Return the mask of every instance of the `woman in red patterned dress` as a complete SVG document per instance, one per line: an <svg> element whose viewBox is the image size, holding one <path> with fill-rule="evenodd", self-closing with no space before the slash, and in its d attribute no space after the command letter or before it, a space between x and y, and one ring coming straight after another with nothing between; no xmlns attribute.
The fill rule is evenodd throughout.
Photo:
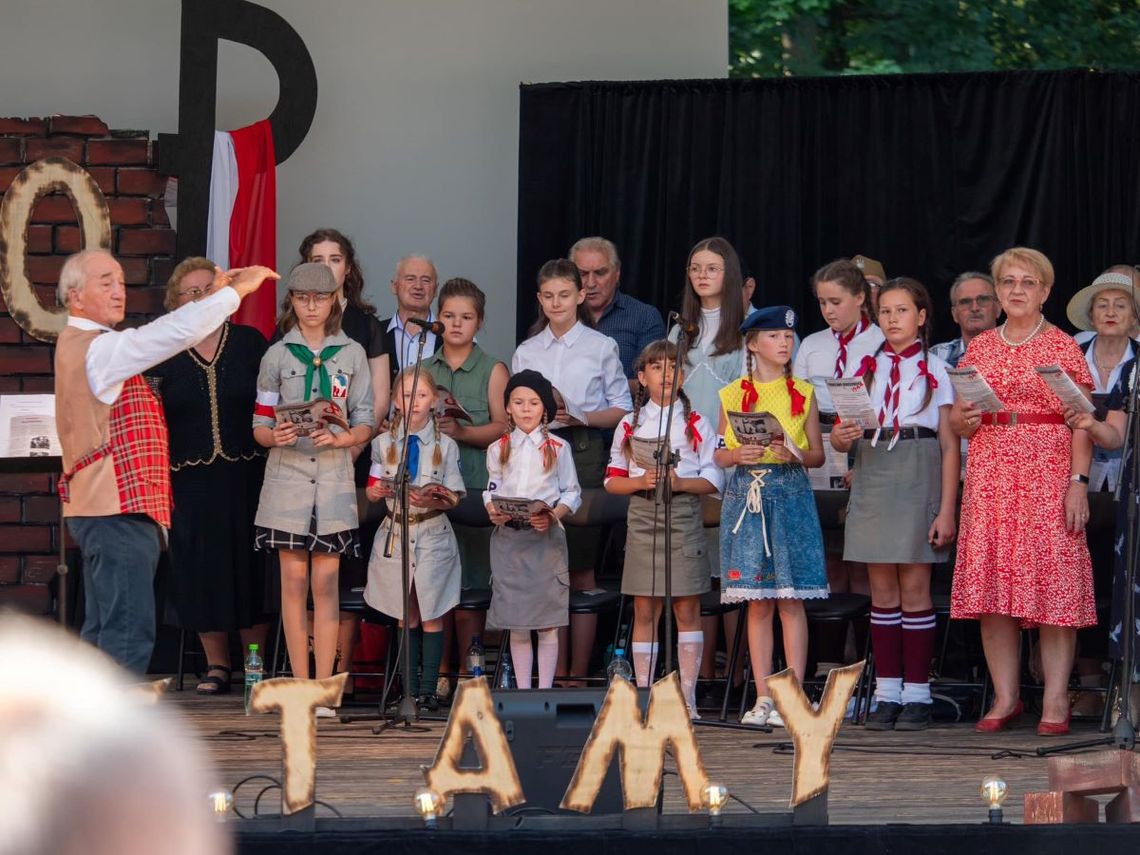
<svg viewBox="0 0 1140 855"><path fill-rule="evenodd" d="M1093 381L1081 351L1071 338L1046 321L1041 310L1054 282L1053 266L1043 254L1033 249L1013 248L996 257L991 265L998 298L1007 319L1003 325L973 338L959 367L977 366L1005 407L1001 413L984 413L972 401L957 401L950 421L956 432L970 440L950 617L980 620L983 646L994 689L994 704L977 726L978 732L994 732L1009 726L1024 709L1019 696L1019 630L1039 626L1045 689L1038 735L1058 735L1069 731L1068 684L1075 652L1076 629L1096 623L1090 558L1084 530L1088 519L1087 487L1092 443L1084 430L1070 430L1063 417L1061 404L1033 369L1057 363L1082 387L1091 388Z"/></svg>

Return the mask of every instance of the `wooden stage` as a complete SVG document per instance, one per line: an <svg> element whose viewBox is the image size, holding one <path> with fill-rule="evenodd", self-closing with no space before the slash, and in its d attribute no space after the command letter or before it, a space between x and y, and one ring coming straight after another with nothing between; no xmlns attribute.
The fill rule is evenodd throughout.
<svg viewBox="0 0 1140 855"><path fill-rule="evenodd" d="M1047 789L1046 760L1033 754L1036 748L1058 742L1035 736L1036 719L1026 715L1018 728L996 735L974 734L972 723L937 726L920 733L874 733L848 724L841 730L832 759L832 784L829 797L830 822L834 825L904 823L933 824L985 822L987 813L978 793L983 776L996 772L1008 781L1007 822L1021 823L1023 793ZM423 783L420 767L431 763L443 731L443 722L426 722L429 732L371 734L372 723L343 724L337 719L318 719L317 797L334 805L345 817L412 816L411 796ZM245 717L240 693L219 698L196 696L189 683L186 692L172 692L164 699L186 716L210 753L218 785L230 788L249 775L264 774L280 777L280 752L274 716ZM712 781L726 785L731 793L761 812L787 809L792 773L792 752L786 731L779 729L772 733L698 725L696 729L703 759ZM677 777L665 775L664 812L685 813ZM253 782L238 790L238 807L249 815L261 784ZM1092 723L1074 726L1070 739L1089 739L1100 735ZM262 801L262 813L277 812L277 794L268 793ZM748 812L742 804L731 802L728 813Z"/></svg>

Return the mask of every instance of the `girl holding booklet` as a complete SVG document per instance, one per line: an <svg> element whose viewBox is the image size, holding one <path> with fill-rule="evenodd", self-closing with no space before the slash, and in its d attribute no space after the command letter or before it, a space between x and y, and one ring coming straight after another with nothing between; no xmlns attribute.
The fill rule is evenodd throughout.
<svg viewBox="0 0 1140 855"><path fill-rule="evenodd" d="M521 370L509 380L504 395L509 429L487 451L488 486L482 497L490 519L496 528L491 537L492 599L487 621L490 627L509 630L511 651L519 689L530 688L534 659L530 631L538 630L538 662L539 688L551 688L555 674L559 647L557 628L568 624L569 577L566 535L560 521L578 508L581 502L581 490L568 443L551 435L548 426L558 413L551 383L537 371ZM537 500L544 504L524 521L496 510L494 502L497 497Z"/></svg>
<svg viewBox="0 0 1140 855"><path fill-rule="evenodd" d="M408 623L413 667L420 666L420 674L406 675L405 692L416 698L421 709L430 712L438 711L437 684L443 645L443 616L459 603L461 566L455 537L445 511L456 506L465 489L459 466L459 450L453 439L441 433L435 414L438 391L430 373L420 372L413 399L414 368L401 371L394 381L396 411L389 431L378 435L372 442L372 466L366 492L369 501L387 500L390 526L410 525L409 615L403 613L403 568L399 537L394 539L393 555L385 558L384 551L388 538L383 527L374 541L363 598L370 606ZM407 458L409 493L409 517L402 520L393 485L405 441L409 443Z"/></svg>
<svg viewBox="0 0 1140 855"><path fill-rule="evenodd" d="M571 451L579 482L583 488L602 488L607 455L604 432L612 430L624 414L632 410L632 400L616 341L592 329L577 265L565 258L547 261L539 271L537 293L540 315L530 331L530 337L518 346L512 360L512 372L530 368L545 375L567 404L550 417L554 434L565 441ZM571 584L575 590L590 590L596 586L595 566L603 533L599 527L576 527L568 537ZM569 673L579 678L586 675L596 633L597 615L581 614L572 619L573 648ZM565 673L565 650L559 663L559 673ZM576 419L568 415L571 410L579 415Z"/></svg>
<svg viewBox="0 0 1140 855"><path fill-rule="evenodd" d="M790 368L796 313L784 305L757 310L741 327L747 350L746 375L723 388L716 463L724 468L735 467L724 496L721 521L721 602L748 601L748 632L750 656L757 683L757 702L740 720L746 725L784 724L767 693L766 678L772 673L773 617L778 608L781 620L785 659L800 680L804 680L807 658L807 623L803 599L828 597L822 536L814 498L805 468L822 465L824 454L813 385L793 375ZM768 444L743 444L733 429L729 414L763 412L777 419L783 433Z"/></svg>
<svg viewBox="0 0 1140 855"><path fill-rule="evenodd" d="M950 426L950 410L954 397L944 361L928 353L928 332L932 309L928 291L915 279L899 278L887 281L878 292L879 323L886 340L874 353L863 358L855 375L863 378L880 427L869 430L854 422L837 423L829 436L833 447L844 453L857 443L854 475L845 530L844 560L867 562L871 585L871 635L876 667L876 708L865 723L869 730L919 730L929 726L931 703L929 674L935 638L935 618L930 591L932 565L954 539L960 445Z"/></svg>
<svg viewBox="0 0 1140 855"><path fill-rule="evenodd" d="M660 470L651 457L662 435L669 434L668 447L679 456L671 480L672 491L671 590L678 629L678 655L680 678L691 718L697 718L695 691L705 638L701 626L699 596L710 588L710 574L699 495L719 493L724 477L712 458L715 442L709 422L693 409L685 392L680 390L670 424L665 424L677 361L677 345L661 340L650 343L637 358L635 368L639 385L633 412L622 419L613 439L604 488L612 494L629 495L628 528L621 592L634 598L634 620L632 634L632 658L638 686L648 687L654 673L658 649L657 628L663 608L665 544L659 525L664 512L655 495Z"/></svg>
<svg viewBox="0 0 1140 855"><path fill-rule="evenodd" d="M301 263L291 271L279 326L284 336L270 347L261 361L253 422L254 440L270 450L255 525L255 547L266 550L278 549L281 569L281 618L294 677L309 677L309 658L306 608L311 576L314 615L313 644L317 679L332 676L336 654L339 619L338 573L341 555L359 554L357 504L349 449L371 438L373 419L373 395L366 352L341 331L341 305L334 297L338 284L329 268L320 263ZM330 399L341 411L350 427L346 430L323 426L304 437L293 422L278 418L274 408L318 399ZM332 710L321 707L317 715L333 716Z"/></svg>

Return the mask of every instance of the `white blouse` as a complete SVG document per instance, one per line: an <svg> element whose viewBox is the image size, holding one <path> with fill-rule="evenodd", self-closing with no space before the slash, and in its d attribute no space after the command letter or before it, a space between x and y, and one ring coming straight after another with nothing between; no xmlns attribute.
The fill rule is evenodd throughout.
<svg viewBox="0 0 1140 855"><path fill-rule="evenodd" d="M416 476L408 481L412 487L418 487L431 483L440 483L462 497L466 489L460 470L458 446L452 438L446 435L439 435L439 444L442 456L441 466L434 466L433 461L436 444L434 429L430 419L427 424L412 435L419 439L419 460ZM372 462L369 474L369 480L385 478L392 479L397 475L403 443L402 433L395 439L390 431L385 431L376 436L371 442ZM398 508L395 498L387 498L387 504L390 511L395 512ZM388 449L395 446L396 462L388 463Z"/></svg>
<svg viewBox="0 0 1140 855"><path fill-rule="evenodd" d="M921 352L900 362L899 370L900 376L898 414L899 425L903 427L925 427L937 431L939 426L940 406L953 405L954 393L947 373L947 365L943 360L928 351L926 357L926 366L938 386L933 390L929 404L923 409L927 388L927 379L920 374L919 366L922 356ZM887 345L877 358L874 380L870 392L871 403L877 414L881 411L888 386L892 360L886 353ZM889 412L884 421L884 427L891 427L893 419ZM860 366L857 361L855 371Z"/></svg>
<svg viewBox="0 0 1140 855"><path fill-rule="evenodd" d="M834 408L825 379L834 378L835 363L839 352L839 343L832 330L828 328L807 336L800 345L793 363L793 375L809 380L813 384L818 406L821 412L834 413ZM864 355L872 355L885 340L879 327L872 323L848 344L846 364L843 377L853 377Z"/></svg>
<svg viewBox="0 0 1140 855"><path fill-rule="evenodd" d="M549 437L557 450L555 466L549 472L544 469L542 446L544 439L542 429L536 428L528 434L516 427L509 436L511 450L505 468L500 462L500 439L487 448L488 487L483 493L483 505L489 505L492 495L516 498L537 499L544 501L553 508L560 504L566 505L572 513L581 505L581 489L569 445L558 437Z"/></svg>
<svg viewBox="0 0 1140 855"><path fill-rule="evenodd" d="M632 403L628 382L621 363L617 343L611 338L578 322L560 338L553 335L549 325L539 333L520 344L513 355L511 366L512 374L528 368L540 372L572 403L588 413L616 407L630 412Z"/></svg>
<svg viewBox="0 0 1140 855"><path fill-rule="evenodd" d="M678 402L673 414L670 442L679 459L675 469L677 476L683 478L704 478L720 493L724 484L724 472L713 460L717 440L715 429L706 418L693 410L695 435L692 441L686 434L686 420L683 406ZM632 425L633 417L631 412L625 416L615 430L606 475L606 481L613 477L638 477L646 472L638 466L631 456L627 458L623 448L627 425ZM659 424L663 428L663 413L668 411L649 400L641 409L638 424L632 435L639 438L657 440L661 435L658 431Z"/></svg>

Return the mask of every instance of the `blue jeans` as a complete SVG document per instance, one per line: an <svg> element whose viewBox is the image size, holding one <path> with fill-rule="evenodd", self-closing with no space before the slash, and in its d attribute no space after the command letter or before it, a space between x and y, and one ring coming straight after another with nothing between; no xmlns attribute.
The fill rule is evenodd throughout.
<svg viewBox="0 0 1140 855"><path fill-rule="evenodd" d="M68 528L81 548L86 611L81 637L105 652L125 668L140 676L145 675L153 650L156 635L154 580L161 549L161 537L158 525L143 514L98 517L71 517L67 519Z"/></svg>

